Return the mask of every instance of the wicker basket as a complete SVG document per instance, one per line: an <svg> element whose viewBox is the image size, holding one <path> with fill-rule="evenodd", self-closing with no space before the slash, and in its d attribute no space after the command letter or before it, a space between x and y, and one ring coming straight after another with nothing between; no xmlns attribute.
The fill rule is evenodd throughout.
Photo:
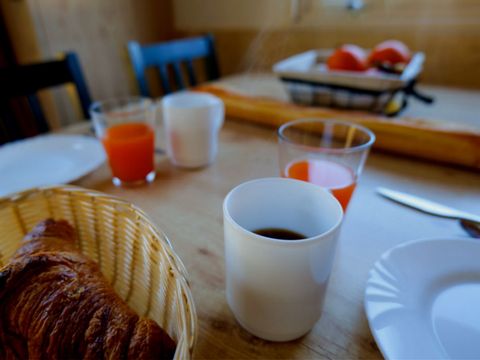
<svg viewBox="0 0 480 360"><path fill-rule="evenodd" d="M433 98L418 92L415 87L417 79L422 71L425 55L420 52L415 52L402 74L394 74L374 69L364 72L329 70L326 63L334 49L311 50L295 55L276 63L273 67L273 71L277 74L284 85L292 101L302 105L330 107L346 109L353 109L369 111L390 116L394 116L406 108L410 96L426 103L433 103Z"/></svg>
<svg viewBox="0 0 480 360"><path fill-rule="evenodd" d="M4 265L16 250L21 239L39 222L47 218L64 219L70 222L76 229L80 248L83 253L98 262L102 272L113 286L116 292L140 315L146 316L154 320L168 332L177 343L176 359L191 359L197 331L196 326L197 320L192 296L186 280L187 274L184 266L174 251L167 237L154 226L144 212L128 202L97 192L71 186L57 186L29 190L0 199L0 265Z"/></svg>

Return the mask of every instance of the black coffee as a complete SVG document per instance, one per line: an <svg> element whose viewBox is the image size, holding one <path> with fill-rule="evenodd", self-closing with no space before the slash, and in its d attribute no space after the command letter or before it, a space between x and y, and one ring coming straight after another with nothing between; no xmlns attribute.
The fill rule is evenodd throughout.
<svg viewBox="0 0 480 360"><path fill-rule="evenodd" d="M307 237L301 234L290 230L279 228L262 228L264 229L260 229L253 231L253 232L259 235L271 238L285 240L299 240L304 239Z"/></svg>

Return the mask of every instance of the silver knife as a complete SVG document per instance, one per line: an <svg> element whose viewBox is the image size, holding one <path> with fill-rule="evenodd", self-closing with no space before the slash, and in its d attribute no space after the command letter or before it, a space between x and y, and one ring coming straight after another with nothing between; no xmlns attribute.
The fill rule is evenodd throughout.
<svg viewBox="0 0 480 360"><path fill-rule="evenodd" d="M480 223L480 216L468 213L463 211L448 207L438 203L412 195L389 189L381 187L377 188L378 193L383 196L398 203L402 204L429 214L442 217Z"/></svg>

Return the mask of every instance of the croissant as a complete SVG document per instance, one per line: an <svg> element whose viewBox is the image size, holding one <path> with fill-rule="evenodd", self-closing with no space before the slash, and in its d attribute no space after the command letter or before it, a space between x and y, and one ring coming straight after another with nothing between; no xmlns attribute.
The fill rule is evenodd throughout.
<svg viewBox="0 0 480 360"><path fill-rule="evenodd" d="M175 342L154 321L138 316L116 293L101 273L96 263L80 253L76 248L74 230L66 221L55 221L50 219L40 223L34 230L23 239L21 246L14 255L10 263L0 270L0 359L154 359L172 359L175 351Z"/></svg>

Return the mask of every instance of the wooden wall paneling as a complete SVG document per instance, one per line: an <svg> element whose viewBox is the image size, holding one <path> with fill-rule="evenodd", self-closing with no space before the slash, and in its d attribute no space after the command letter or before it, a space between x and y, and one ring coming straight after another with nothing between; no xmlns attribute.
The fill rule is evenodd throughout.
<svg viewBox="0 0 480 360"><path fill-rule="evenodd" d="M253 13L258 14L252 19L246 20L242 26L241 18L230 22L226 21L225 6L219 6L219 0L203 0L201 9L198 1L178 0L175 4L175 29L189 35L207 32L213 32L216 37L221 70L226 74L242 71L269 70L272 64L281 59L292 54L314 48L334 47L344 43L353 43L369 48L381 41L390 38L395 38L406 42L413 50L425 52L427 57L424 72L422 77L425 82L435 84L475 88L480 88L480 72L478 68L480 64L480 1L472 0L365 0L365 8L356 12L345 10L345 1L327 0L303 0L305 10L296 23L291 13L285 10L292 0L279 0L275 3L268 2L269 8L257 7L250 1L229 3L229 14L238 14ZM189 22L187 14L201 12L206 16L197 16ZM263 17L264 21L253 21Z"/></svg>
<svg viewBox="0 0 480 360"><path fill-rule="evenodd" d="M355 43L369 48L379 42L389 38L395 38L406 42L413 50L426 52L426 61L422 77L423 82L432 84L474 88L480 88L480 33L459 30L439 33L439 29L431 29L423 32L420 38L416 32L399 29L391 28L385 32L367 29L358 29L354 31L347 29L339 29L284 31L279 30L260 33L250 30L241 31L217 30L212 32L216 38L220 66L224 75L239 72L269 71L275 62L294 54L314 48L330 48L345 43Z"/></svg>

